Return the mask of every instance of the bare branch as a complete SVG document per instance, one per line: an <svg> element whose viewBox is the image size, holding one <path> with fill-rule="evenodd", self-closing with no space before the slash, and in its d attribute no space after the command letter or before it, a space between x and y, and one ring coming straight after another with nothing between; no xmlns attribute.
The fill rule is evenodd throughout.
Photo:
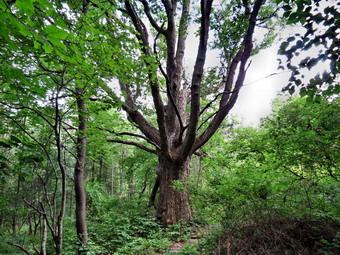
<svg viewBox="0 0 340 255"><path fill-rule="evenodd" d="M37 59L36 60L36 61L39 67L44 71L51 73L59 74L63 74L65 72L64 70L60 71L62 70L53 70L46 67Z"/></svg>
<svg viewBox="0 0 340 255"><path fill-rule="evenodd" d="M150 8L147 1L145 0L140 0L142 3L144 7L144 11L147 16L147 17L151 24L156 30L158 32L164 34L165 32L165 30L163 30L163 24L160 28L159 26L153 18L150 12Z"/></svg>
<svg viewBox="0 0 340 255"><path fill-rule="evenodd" d="M108 142L120 143L122 144L131 145L139 148L150 153L158 154L157 153L157 151L149 148L139 143L131 141L127 141L116 139L107 139Z"/></svg>
<svg viewBox="0 0 340 255"><path fill-rule="evenodd" d="M175 27L174 12L176 9L176 1L169 2L171 1L168 0L162 0L162 2L165 8L168 20L168 23L166 33L168 33L174 31Z"/></svg>
<svg viewBox="0 0 340 255"><path fill-rule="evenodd" d="M8 242L6 243L12 246L16 247L23 251L25 254L30 255L34 255L30 252L29 251L29 250L23 246L22 245L11 242Z"/></svg>
<svg viewBox="0 0 340 255"><path fill-rule="evenodd" d="M128 14L131 19L134 26L138 33L135 34L138 40L139 40L142 47L142 50L147 56L151 54L149 54L149 49L148 34L147 29L145 25L139 17L135 10L130 1L125 1L125 6L127 14Z"/></svg>
<svg viewBox="0 0 340 255"><path fill-rule="evenodd" d="M253 45L252 41L253 37L254 30L256 25L257 17L261 6L264 4L265 0L256 0L252 11L249 20L249 25L245 36L243 42L243 49L240 50L234 58L228 71L228 73L224 91L230 91L232 86L237 65L240 64L238 75L236 80L234 89L235 93L232 93L230 99L228 94L222 96L219 109L214 118L209 125L205 131L198 137L196 141L193 149L196 150L206 143L210 138L216 131L222 122L229 112L233 107L238 97L239 91L243 84L245 77L247 68L246 65L251 53Z"/></svg>
<svg viewBox="0 0 340 255"><path fill-rule="evenodd" d="M202 157L207 157L212 158L212 156L206 153L197 151L193 153L195 154L194 155Z"/></svg>
<svg viewBox="0 0 340 255"><path fill-rule="evenodd" d="M112 134L119 136L124 136L124 135L136 137L143 139L149 143L154 146L158 149L160 149L160 147L155 143L146 137L142 135L128 132L116 132L113 130L105 129L100 127L96 127L100 130L106 131Z"/></svg>
<svg viewBox="0 0 340 255"><path fill-rule="evenodd" d="M169 82L169 78L165 72L161 64L158 53L157 48L157 40L159 37L160 33L159 31L155 37L154 41L154 45L153 50L154 48L154 54L156 55L156 59L159 65L159 68L162 74L165 78L167 82ZM161 25L161 29L163 29L164 23Z"/></svg>
<svg viewBox="0 0 340 255"><path fill-rule="evenodd" d="M46 186L46 184L41 175L39 173L38 176L43 186L43 187L45 198L47 202L50 213L50 216L53 223L54 220L54 216L52 206L51 200L50 200Z"/></svg>
<svg viewBox="0 0 340 255"><path fill-rule="evenodd" d="M54 124L49 120L46 118L52 118L52 117L45 114L40 111L35 109L28 106L23 105L19 104L21 105L14 104L16 105L11 105L4 102L0 102L0 104L2 104L13 109L21 110L23 109L27 109L34 112L35 113L45 121L49 126L53 127Z"/></svg>
<svg viewBox="0 0 340 255"><path fill-rule="evenodd" d="M42 211L38 208L36 207L25 199L22 200L29 206L29 207L37 212L41 215L46 215L46 212Z"/></svg>
<svg viewBox="0 0 340 255"><path fill-rule="evenodd" d="M227 92L223 92L219 93L215 96L213 100L212 100L201 110L199 115L202 115L213 103L217 100L219 96L226 94L230 94L234 92L235 91L231 91Z"/></svg>
<svg viewBox="0 0 340 255"><path fill-rule="evenodd" d="M181 16L178 31L178 40L177 45L176 60L177 66L182 66L185 48L185 42L187 37L188 31L189 12L190 4L190 0L183 0L183 4Z"/></svg>
<svg viewBox="0 0 340 255"><path fill-rule="evenodd" d="M163 102L160 94L158 81L151 69L150 64L145 58L144 62L147 67L148 79L149 79L152 96L156 111L157 119L157 123L159 128L160 142L162 150L165 155L170 155L167 135L167 131L165 125L165 111ZM134 8L129 1L125 1L125 6L128 13L134 25L134 26L137 31L136 36L140 42L143 52L146 56L150 56L149 46L148 39L148 33L145 25L139 17L136 12Z"/></svg>
<svg viewBox="0 0 340 255"><path fill-rule="evenodd" d="M159 64L159 68L166 80L166 86L168 98L170 99L170 102L174 109L177 117L179 121L181 130L183 129L183 122L177 106L175 102L174 98L171 92L171 88L170 84L171 82L168 76L162 67L161 63L159 59L157 50L156 46L156 42L158 38L159 34L160 33L158 33L155 38L154 43L154 52L156 56L157 60ZM162 28L164 24L163 22L162 26Z"/></svg>
<svg viewBox="0 0 340 255"><path fill-rule="evenodd" d="M207 43L209 34L210 14L213 0L207 0L205 1L201 1L201 10L202 12L201 21L200 38L198 51L195 65L193 73L191 88L191 102L190 117L189 124L183 147L182 154L183 160L187 157L191 151L196 138L196 133L199 116L200 102L200 86L203 72L203 68L205 63L207 48Z"/></svg>
<svg viewBox="0 0 340 255"><path fill-rule="evenodd" d="M146 120L140 112L136 109L131 93L129 89L125 84L120 81L121 90L125 92L126 100L126 104L122 104L122 106L123 110L127 112L129 116L130 121L131 121L137 124L137 128L141 130L141 131L149 140L153 142L159 146L160 142L160 138L159 131L150 123Z"/></svg>

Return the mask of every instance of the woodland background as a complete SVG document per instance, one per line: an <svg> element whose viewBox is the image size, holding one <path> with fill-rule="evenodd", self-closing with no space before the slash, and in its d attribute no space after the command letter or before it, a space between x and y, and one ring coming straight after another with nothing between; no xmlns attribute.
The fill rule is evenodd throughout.
<svg viewBox="0 0 340 255"><path fill-rule="evenodd" d="M0 254L279 254L340 254L340 201L339 168L340 160L339 55L339 5L336 1L306 0L203 1L198 2L161 0L118 1L0 0L0 230ZM279 43L278 68L289 72L291 76L283 91L272 103L273 114L261 120L259 127L245 127L229 113L237 100L253 56L274 43ZM190 24L197 30L198 49L194 53L186 41ZM212 49L220 51L220 62L214 67L205 67L205 59ZM280 38L280 30L291 26L305 29L287 38ZM195 65L188 69L184 59L189 55L196 55ZM322 72L314 71L322 63L327 66Z"/></svg>

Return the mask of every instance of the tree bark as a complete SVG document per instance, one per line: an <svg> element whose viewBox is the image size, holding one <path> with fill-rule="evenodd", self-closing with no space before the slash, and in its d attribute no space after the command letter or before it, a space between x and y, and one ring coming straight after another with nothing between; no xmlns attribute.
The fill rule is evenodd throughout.
<svg viewBox="0 0 340 255"><path fill-rule="evenodd" d="M176 188L176 181L182 182L187 180L187 177L189 173L189 168L190 158L184 161L178 161L170 160L164 157L160 156L159 159L159 165L158 172L159 170L160 188L160 194L158 203L157 208L157 212L158 216L164 225L166 227L172 224L179 222L187 223L191 217L191 212L189 204L189 200L188 195L185 189L185 184L179 183L180 186Z"/></svg>
<svg viewBox="0 0 340 255"><path fill-rule="evenodd" d="M84 115L86 114L85 101L82 96L83 92L83 89L78 88L76 89L77 95L78 119L79 120L77 146L76 145L77 153L77 157L74 174L74 181L76 204L76 208L75 212L76 216L76 227L78 238L84 246L88 241L88 237L86 221L86 197L83 179L84 179L84 173L86 154L86 137L85 133L86 129L86 119Z"/></svg>
<svg viewBox="0 0 340 255"><path fill-rule="evenodd" d="M41 242L40 255L45 255L47 254L46 251L47 233L47 225L46 220L41 214L40 219L41 217Z"/></svg>
<svg viewBox="0 0 340 255"><path fill-rule="evenodd" d="M160 183L160 178L158 174L157 177L155 181L155 183L152 190L149 201L149 207L154 206L155 206L155 201L158 189L159 189Z"/></svg>

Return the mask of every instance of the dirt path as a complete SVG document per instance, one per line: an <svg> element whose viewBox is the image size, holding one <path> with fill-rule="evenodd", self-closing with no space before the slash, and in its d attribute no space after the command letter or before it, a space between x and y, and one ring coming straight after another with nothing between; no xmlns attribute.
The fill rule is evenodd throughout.
<svg viewBox="0 0 340 255"><path fill-rule="evenodd" d="M194 245L198 244L199 240L209 232L210 228L206 227L208 228L196 230L196 233L193 234L190 239L184 240L180 240L172 244L169 248L168 252L175 253L177 253L181 251L185 245L190 244L194 244Z"/></svg>
<svg viewBox="0 0 340 255"><path fill-rule="evenodd" d="M197 244L199 240L199 236L195 236L195 237L189 239L184 241L184 240L177 242L172 245L169 250L171 252L176 253L182 250L182 247L187 244Z"/></svg>

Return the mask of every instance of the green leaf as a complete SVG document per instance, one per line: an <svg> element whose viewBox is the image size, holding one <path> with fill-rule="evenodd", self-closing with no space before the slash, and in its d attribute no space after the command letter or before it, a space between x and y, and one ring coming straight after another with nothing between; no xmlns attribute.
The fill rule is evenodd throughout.
<svg viewBox="0 0 340 255"><path fill-rule="evenodd" d="M25 36L29 36L31 33L27 27L23 24L19 22L17 24L18 28L19 26L20 33L24 35Z"/></svg>
<svg viewBox="0 0 340 255"><path fill-rule="evenodd" d="M46 53L51 53L53 50L53 48L47 43L43 45L43 49L44 49Z"/></svg>
<svg viewBox="0 0 340 255"><path fill-rule="evenodd" d="M38 49L41 48L41 43L40 42L35 40L34 43L34 48Z"/></svg>
<svg viewBox="0 0 340 255"><path fill-rule="evenodd" d="M63 43L58 39L53 37L48 37L48 39L50 42L52 44L57 47L62 48L64 49L65 47Z"/></svg>
<svg viewBox="0 0 340 255"><path fill-rule="evenodd" d="M49 38L53 38L63 40L67 37L68 33L65 31L59 28L54 25L48 25L45 30L48 35Z"/></svg>
<svg viewBox="0 0 340 255"><path fill-rule="evenodd" d="M19 10L20 10L25 13L29 16L31 16L34 12L34 6L32 1L30 0L17 0L15 3L15 4Z"/></svg>

